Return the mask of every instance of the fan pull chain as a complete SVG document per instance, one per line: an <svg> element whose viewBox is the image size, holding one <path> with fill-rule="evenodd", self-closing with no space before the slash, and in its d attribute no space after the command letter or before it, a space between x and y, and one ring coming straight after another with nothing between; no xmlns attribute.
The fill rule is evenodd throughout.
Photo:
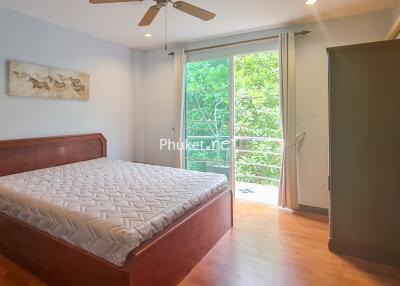
<svg viewBox="0 0 400 286"><path fill-rule="evenodd" d="M165 6L165 48L164 46L166 52L168 49L168 6L169 5Z"/></svg>

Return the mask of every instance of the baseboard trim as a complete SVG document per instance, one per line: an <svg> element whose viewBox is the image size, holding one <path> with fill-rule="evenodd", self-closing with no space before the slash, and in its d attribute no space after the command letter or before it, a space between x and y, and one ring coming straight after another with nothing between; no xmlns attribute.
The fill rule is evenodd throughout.
<svg viewBox="0 0 400 286"><path fill-rule="evenodd" d="M341 241L334 239L330 238L329 241L328 247L331 252L338 254L351 256L367 260L385 264L397 266L400 266L400 252L395 252L383 249L380 249L363 245L356 244L351 242Z"/></svg>
<svg viewBox="0 0 400 286"><path fill-rule="evenodd" d="M302 212L306 212L316 214L323 215L327 216L329 213L328 209L324 208L317 207L306 205L300 204L297 210Z"/></svg>

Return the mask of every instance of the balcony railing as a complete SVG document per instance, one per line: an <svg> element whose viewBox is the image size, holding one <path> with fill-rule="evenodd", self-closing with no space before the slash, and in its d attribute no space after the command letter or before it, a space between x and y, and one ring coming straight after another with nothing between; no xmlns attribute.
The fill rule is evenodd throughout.
<svg viewBox="0 0 400 286"><path fill-rule="evenodd" d="M278 138L247 136L236 136L235 139L237 147L235 151L236 159L236 180L240 182L240 178L253 182L271 182L275 183L279 182L280 168L282 139ZM256 155L258 159L263 158L262 162L258 162L252 158L247 158L241 155L243 154ZM239 169L242 166L255 167L251 172L245 173ZM268 175L263 172L259 173L254 170L258 168L274 170L270 172L266 172L271 175ZM258 146L261 145L264 147L270 147L265 149ZM270 174L275 172L275 176ZM252 142L257 144L248 144ZM245 147L253 147L251 148L243 148ZM275 145L273 149L273 145Z"/></svg>
<svg viewBox="0 0 400 286"><path fill-rule="evenodd" d="M265 181L273 183L279 182L281 157L282 139L280 138L259 137L249 136L236 136L234 140L236 143L235 153L236 159L236 179L237 181L240 177L246 181L256 182ZM208 168L215 168L225 166L224 168L230 166L230 150L224 150L216 148L207 148L202 150L196 149L187 149L186 156L187 163L195 163L204 164L206 169ZM201 141L218 140L222 141L226 140L230 140L230 136L223 136L217 137L213 135L205 136L189 135L186 139L193 141ZM219 154L210 160L208 155L204 158L194 156L196 152L203 152L210 153L214 152ZM256 155L260 158L265 158L260 162L245 157L246 154L251 155ZM244 166L250 167L249 171L245 173L240 167ZM261 149L256 145L269 146L267 149ZM254 172L258 167L264 172ZM187 130L197 130L200 128L189 128ZM269 169L272 171L265 172L265 169ZM264 161L270 161L275 163L267 163ZM274 175L265 175L265 173L271 174L272 173ZM276 145L273 149L272 145ZM243 148L245 147L253 147L251 148ZM225 169L222 173L226 173Z"/></svg>

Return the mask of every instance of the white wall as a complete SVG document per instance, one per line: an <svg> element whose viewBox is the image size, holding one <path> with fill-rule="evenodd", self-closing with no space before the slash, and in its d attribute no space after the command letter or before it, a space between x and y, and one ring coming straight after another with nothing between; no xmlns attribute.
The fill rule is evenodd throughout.
<svg viewBox="0 0 400 286"><path fill-rule="evenodd" d="M134 60L135 52L129 49L65 29L0 7L0 139L20 138L101 132L107 137L109 146L109 158L133 159L134 128L133 124L134 120ZM7 60L17 60L74 70L88 72L91 76L91 97L89 101L58 100L41 98L11 97L6 95L7 85Z"/></svg>
<svg viewBox="0 0 400 286"><path fill-rule="evenodd" d="M400 2L399 0L397 4L393 10L392 19L393 19L392 21L394 26L399 20L400 18ZM400 39L400 33L397 35L397 39Z"/></svg>
<svg viewBox="0 0 400 286"><path fill-rule="evenodd" d="M139 50L134 52L134 89L134 101L133 110L134 114L133 125L134 138L133 147L134 161L139 162L145 162L144 157L145 147L144 142L145 144L144 130L145 132L144 119L145 119L144 112L145 112L143 102L145 98L146 85L145 78L145 53Z"/></svg>
<svg viewBox="0 0 400 286"><path fill-rule="evenodd" d="M171 138L173 141L176 137L173 128L178 131L178 123L180 115L179 99L176 92L175 61L174 57L170 56L162 49L144 52L144 82L145 90L143 96L136 102L143 119L144 128L143 133L144 143L143 156L142 160L147 163L168 166L177 166L176 154L172 151L160 151L159 147L161 138Z"/></svg>
<svg viewBox="0 0 400 286"><path fill-rule="evenodd" d="M400 1L398 1L398 2L393 10L393 20L394 22L397 18L398 17L400 16Z"/></svg>
<svg viewBox="0 0 400 286"><path fill-rule="evenodd" d="M324 207L328 206L327 178L328 174L328 144L329 140L328 127L328 81L326 48L331 47L366 42L384 40L391 24L390 17L391 10L379 13L351 17L325 22L318 25L311 25L304 27L313 32L308 37L298 37L296 50L297 54L297 114L298 130L308 132L305 141L299 153L300 202L304 204Z"/></svg>
<svg viewBox="0 0 400 286"><path fill-rule="evenodd" d="M384 40L391 23L392 11L385 11L376 13L337 19L320 23L244 34L194 43L186 46L191 48L226 42L277 34L280 31L289 29L297 31L305 29L312 31L310 35L298 37L296 45L297 61L297 124L298 132L307 132L306 138L299 151L299 165L300 203L313 206L322 207L328 207L328 189L327 185L328 169L328 75L326 48L336 46L365 42ZM139 159L149 163L174 166L176 162L174 155L170 151L159 151L159 138L174 138L171 128L177 127L179 115L178 99L175 93L174 60L164 50L151 50L144 52L145 77L143 81L146 87L142 97L136 102L137 108L141 110L143 117L143 142L144 156Z"/></svg>

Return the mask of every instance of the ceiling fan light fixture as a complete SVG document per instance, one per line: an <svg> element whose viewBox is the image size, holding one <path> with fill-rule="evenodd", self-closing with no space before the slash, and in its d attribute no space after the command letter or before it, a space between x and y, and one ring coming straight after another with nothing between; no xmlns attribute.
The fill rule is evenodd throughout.
<svg viewBox="0 0 400 286"><path fill-rule="evenodd" d="M151 38L152 36L152 34L150 33L146 33L143 35L147 38Z"/></svg>

